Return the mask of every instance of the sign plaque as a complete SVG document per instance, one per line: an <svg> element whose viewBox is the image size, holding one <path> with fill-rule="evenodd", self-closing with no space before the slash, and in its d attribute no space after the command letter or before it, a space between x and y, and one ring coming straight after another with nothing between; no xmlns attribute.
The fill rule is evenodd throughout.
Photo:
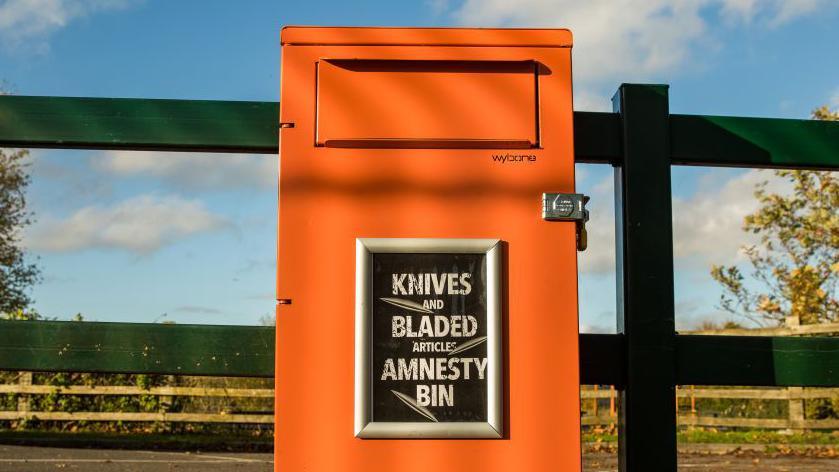
<svg viewBox="0 0 839 472"><path fill-rule="evenodd" d="M358 239L356 267L355 424L356 437L363 438L500 438L503 434L501 371L502 362L501 283L501 245L498 239Z"/></svg>

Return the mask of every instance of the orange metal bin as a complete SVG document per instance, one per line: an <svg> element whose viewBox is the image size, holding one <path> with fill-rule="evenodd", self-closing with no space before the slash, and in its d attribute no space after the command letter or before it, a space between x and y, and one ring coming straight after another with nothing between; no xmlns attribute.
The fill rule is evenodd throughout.
<svg viewBox="0 0 839 472"><path fill-rule="evenodd" d="M275 464L281 471L400 471L448 472L474 470L574 471L580 469L580 435L576 245L575 223L543 221L540 204L543 192L574 192L574 161L572 120L571 33L564 30L363 28L286 27L282 33L279 225L277 296L280 301L277 312ZM356 242L357 238L491 238L503 241L501 295L503 382L503 430L499 439L360 439L354 433L354 391Z"/></svg>

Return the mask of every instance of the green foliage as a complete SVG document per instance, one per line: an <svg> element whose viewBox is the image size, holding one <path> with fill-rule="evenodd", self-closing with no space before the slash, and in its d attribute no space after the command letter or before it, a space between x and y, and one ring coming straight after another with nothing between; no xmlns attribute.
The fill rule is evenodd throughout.
<svg viewBox="0 0 839 472"><path fill-rule="evenodd" d="M804 401L805 411L805 417L808 419L839 419L839 396L835 396L831 398L825 398L809 399Z"/></svg>
<svg viewBox="0 0 839 472"><path fill-rule="evenodd" d="M714 428L687 428L677 433L679 444L795 444L818 445L839 445L839 435L828 432L810 432L790 434L772 430L724 431L720 431ZM618 441L617 434L610 432L584 432L581 439L586 443L613 443Z"/></svg>
<svg viewBox="0 0 839 472"><path fill-rule="evenodd" d="M761 324L782 325L787 317L797 317L802 324L839 322L839 301L836 294L839 281L839 181L835 172L823 171L779 170L774 173L791 184L791 194L781 194L768 191L765 181L756 187L755 195L760 203L759 209L745 218L743 230L760 236L760 244L744 248L753 269L752 276L761 286L757 289L748 288L742 271L736 266L712 266L711 276L722 285L721 308ZM814 111L814 118L824 120L839 120L839 114L830 112L825 106Z"/></svg>
<svg viewBox="0 0 839 472"><path fill-rule="evenodd" d="M839 444L839 435L823 432L811 432L791 434L783 434L773 430L725 431L721 431L711 428L691 428L678 433L678 439L679 443L724 444L797 444L820 445L834 445Z"/></svg>
<svg viewBox="0 0 839 472"><path fill-rule="evenodd" d="M714 428L687 428L678 432L678 444L802 444L826 446L839 445L839 435L828 432L812 431L801 433L788 434L773 430L756 429L747 431L720 431ZM613 443L618 441L618 435L612 432L584 432L582 438L585 443Z"/></svg>
<svg viewBox="0 0 839 472"><path fill-rule="evenodd" d="M14 313L24 309L32 303L28 290L40 280L40 269L33 263L29 262L26 253L20 246L20 236L24 227L31 223L31 215L26 209L25 191L30 181L27 171L27 162L28 150L6 150L0 149L0 313Z"/></svg>
<svg viewBox="0 0 839 472"><path fill-rule="evenodd" d="M786 418L788 414L788 402L784 400L746 399L712 398L704 398L700 397L695 399L695 408L698 415L705 416L715 416L729 418ZM687 397L677 398L679 412L686 413L691 411L691 399ZM719 387L703 386L702 389L716 389L731 390L731 387Z"/></svg>
<svg viewBox="0 0 839 472"><path fill-rule="evenodd" d="M598 431L590 432L584 431L582 435L582 441L585 443L599 443L603 442L608 443L616 443L618 439L617 433L612 431Z"/></svg>
<svg viewBox="0 0 839 472"><path fill-rule="evenodd" d="M271 412L273 408L273 398L197 397L175 397L171 402L158 395L65 395L55 390L50 393L39 395L29 395L29 411L97 412L155 413L162 411L197 413ZM272 379L196 377L132 374L45 373L41 372L33 375L32 384L65 387L73 385L96 386L117 385L121 386L132 385L145 390L164 386L247 388L272 388ZM114 421L34 421L23 422L0 421L0 431L5 427L19 430L111 432L116 433L226 433L243 429L242 425L220 424L183 423L170 424L141 422L133 423ZM0 411L16 410L19 396L14 394L0 395ZM271 435L272 429L269 424L243 427L259 437ZM0 372L0 384L18 383L17 372Z"/></svg>
<svg viewBox="0 0 839 472"><path fill-rule="evenodd" d="M742 329L745 327L743 325L737 322L732 320L728 320L722 323L716 323L709 320L705 320L698 326L698 330L709 331L713 330L736 329Z"/></svg>
<svg viewBox="0 0 839 472"><path fill-rule="evenodd" d="M34 385L50 385L58 388L47 394L29 395L29 411L82 412L126 412L153 413L163 411L200 413L269 412L273 411L273 398L223 397L176 397L171 402L158 395L70 395L58 393L60 388L76 385L93 386L135 386L145 390L162 386L219 387L232 388L269 388L273 386L271 379L219 378L133 374L50 373L34 373L32 381ZM172 424L139 422L134 423L114 421L33 421L23 422L0 421L0 428L41 431L143 433L190 433L225 434L243 429L258 437L269 436L273 433L270 425L247 426L228 424L177 423ZM0 411L16 410L19 396L14 394L0 395ZM18 383L18 372L0 372L0 384Z"/></svg>
<svg viewBox="0 0 839 472"><path fill-rule="evenodd" d="M22 321L41 320L46 319L36 311L32 309L25 310L21 308L12 311L0 313L0 320Z"/></svg>

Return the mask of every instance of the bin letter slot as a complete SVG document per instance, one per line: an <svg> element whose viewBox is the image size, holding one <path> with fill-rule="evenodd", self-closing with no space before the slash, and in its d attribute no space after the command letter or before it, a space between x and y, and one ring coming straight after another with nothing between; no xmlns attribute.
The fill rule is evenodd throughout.
<svg viewBox="0 0 839 472"><path fill-rule="evenodd" d="M355 148L452 148L475 149L523 149L539 147L538 78L543 67L533 61L472 61L333 59L321 59L317 64L316 146Z"/></svg>

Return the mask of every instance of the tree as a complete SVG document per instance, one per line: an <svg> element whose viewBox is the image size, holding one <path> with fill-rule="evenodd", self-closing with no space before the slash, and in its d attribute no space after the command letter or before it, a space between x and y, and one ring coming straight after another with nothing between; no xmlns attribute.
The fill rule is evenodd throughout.
<svg viewBox="0 0 839 472"><path fill-rule="evenodd" d="M20 245L20 237L23 228L31 223L31 215L26 208L25 192L30 180L27 170L27 162L28 150L6 150L0 149L0 313L11 314L23 312L32 302L29 292L30 288L41 280L39 267L28 260L27 255Z"/></svg>
<svg viewBox="0 0 839 472"><path fill-rule="evenodd" d="M743 248L752 267L756 288L749 285L737 266L712 266L711 276L723 286L719 307L733 314L742 316L759 324L783 324L786 317L798 317L802 324L809 324L839 321L839 301L837 297L837 282L839 278L839 176L829 171L777 170L774 174L791 182L792 192L786 195L767 191L766 180L756 187L755 195L761 205L755 212L745 217L743 230L760 236L759 244ZM830 111L826 106L813 111L813 119L839 121L839 113Z"/></svg>

